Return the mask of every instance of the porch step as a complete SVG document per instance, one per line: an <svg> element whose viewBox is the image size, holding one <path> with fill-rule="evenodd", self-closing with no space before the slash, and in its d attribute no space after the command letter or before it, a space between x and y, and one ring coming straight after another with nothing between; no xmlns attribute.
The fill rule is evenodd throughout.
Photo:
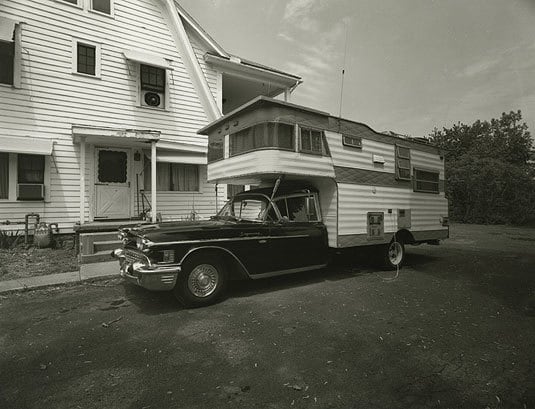
<svg viewBox="0 0 535 409"><path fill-rule="evenodd" d="M80 264L86 264L107 261L112 261L113 259L111 256L111 251L107 250L103 250L103 251L96 252L92 254L79 254L79 260Z"/></svg>
<svg viewBox="0 0 535 409"><path fill-rule="evenodd" d="M97 251L94 247L95 243L104 242L114 241L118 241L117 232L96 232L92 233L84 233L80 234L80 253L83 255L89 255L94 253Z"/></svg>
<svg viewBox="0 0 535 409"><path fill-rule="evenodd" d="M116 248L122 247L122 242L119 240L108 240L106 241L97 241L93 242L93 249L94 253L97 253L102 251L106 251L111 252L111 250L118 249Z"/></svg>

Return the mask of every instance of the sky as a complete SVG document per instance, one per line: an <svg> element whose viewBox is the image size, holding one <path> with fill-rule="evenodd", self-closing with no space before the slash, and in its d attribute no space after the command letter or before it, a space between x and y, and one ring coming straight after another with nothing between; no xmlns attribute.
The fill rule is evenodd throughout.
<svg viewBox="0 0 535 409"><path fill-rule="evenodd" d="M293 93L291 102L332 113L348 119L366 123L378 131L390 131L415 136L428 135L435 128L449 127L458 122L471 124L475 121L501 117L501 113L520 109L532 135L535 135L535 0L180 0L181 4L227 52L303 77L304 82Z"/></svg>

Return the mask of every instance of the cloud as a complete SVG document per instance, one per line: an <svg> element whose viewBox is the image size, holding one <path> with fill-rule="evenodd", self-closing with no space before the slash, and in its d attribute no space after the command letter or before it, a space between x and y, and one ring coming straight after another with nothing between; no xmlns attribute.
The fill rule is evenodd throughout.
<svg viewBox="0 0 535 409"><path fill-rule="evenodd" d="M304 31L313 31L319 24L319 20L317 14L326 7L326 0L291 0L286 6L283 17L283 20Z"/></svg>
<svg viewBox="0 0 535 409"><path fill-rule="evenodd" d="M487 71L491 68L497 65L500 61L500 59L485 59L469 65L464 68L458 75L460 77L472 77L479 74L483 73Z"/></svg>

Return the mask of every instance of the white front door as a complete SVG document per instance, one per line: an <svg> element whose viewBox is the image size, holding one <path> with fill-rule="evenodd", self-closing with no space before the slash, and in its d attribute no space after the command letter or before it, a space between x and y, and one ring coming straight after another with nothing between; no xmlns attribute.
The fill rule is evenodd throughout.
<svg viewBox="0 0 535 409"><path fill-rule="evenodd" d="M117 148L96 148L95 167L95 218L115 219L128 218L131 216L131 196L129 168L130 162L130 150Z"/></svg>

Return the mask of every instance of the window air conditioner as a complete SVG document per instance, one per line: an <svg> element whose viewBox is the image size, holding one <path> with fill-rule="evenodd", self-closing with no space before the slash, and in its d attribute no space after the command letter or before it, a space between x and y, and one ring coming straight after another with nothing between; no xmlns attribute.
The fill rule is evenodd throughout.
<svg viewBox="0 0 535 409"><path fill-rule="evenodd" d="M19 183L17 186L17 200L44 200L44 191L45 187L44 184Z"/></svg>
<svg viewBox="0 0 535 409"><path fill-rule="evenodd" d="M146 90L141 90L141 105L144 106L159 108L165 108L165 97L164 93Z"/></svg>

